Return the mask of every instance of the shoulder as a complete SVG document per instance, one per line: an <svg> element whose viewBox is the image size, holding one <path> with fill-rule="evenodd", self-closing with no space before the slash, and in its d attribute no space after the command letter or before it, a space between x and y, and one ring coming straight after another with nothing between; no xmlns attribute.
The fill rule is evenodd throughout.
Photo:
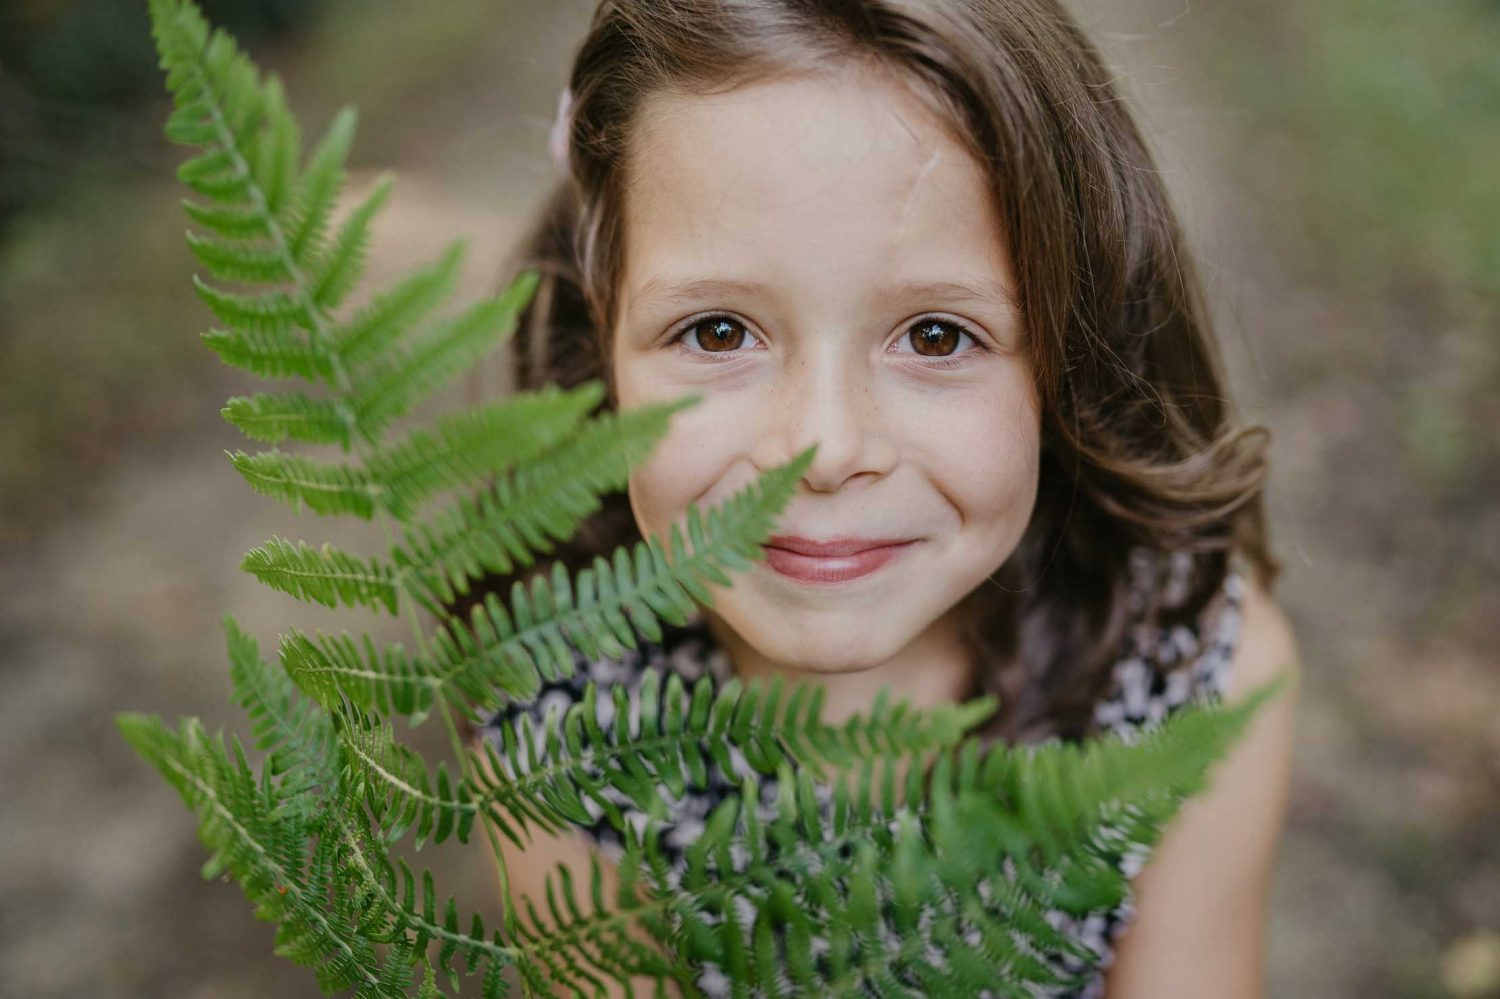
<svg viewBox="0 0 1500 999"><path fill-rule="evenodd" d="M1229 754L1211 771L1207 789L1184 804L1133 883L1136 917L1121 939L1109 978L1109 999L1176 994L1212 994L1241 999L1262 996L1265 937L1271 879L1288 806L1301 665L1293 631L1284 610L1250 573L1243 575L1241 618L1222 698L1234 704L1286 672L1292 681L1261 707Z"/></svg>
<svg viewBox="0 0 1500 999"><path fill-rule="evenodd" d="M1300 655L1292 628L1284 609L1253 576L1246 574L1240 606L1241 621L1239 638L1232 658L1224 694L1225 702L1235 703L1254 689L1280 675L1283 670L1290 672L1293 686L1300 684Z"/></svg>

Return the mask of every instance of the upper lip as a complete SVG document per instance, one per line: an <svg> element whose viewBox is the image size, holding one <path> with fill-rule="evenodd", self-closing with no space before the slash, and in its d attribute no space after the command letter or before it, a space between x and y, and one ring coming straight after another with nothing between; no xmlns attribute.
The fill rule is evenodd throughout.
<svg viewBox="0 0 1500 999"><path fill-rule="evenodd" d="M873 538L846 536L822 541L818 541L798 536L784 535L774 535L767 540L766 545L806 555L817 557L836 557L853 555L869 549L901 544L914 540L910 538Z"/></svg>

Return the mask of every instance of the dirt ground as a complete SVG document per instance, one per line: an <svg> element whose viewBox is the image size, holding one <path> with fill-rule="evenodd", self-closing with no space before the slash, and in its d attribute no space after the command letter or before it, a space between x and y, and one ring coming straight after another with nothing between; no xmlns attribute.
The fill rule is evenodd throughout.
<svg viewBox="0 0 1500 999"><path fill-rule="evenodd" d="M1377 333L1393 341L1422 329L1423 311L1369 310L1298 276L1264 217L1277 207L1240 187L1241 133L1223 124L1234 112L1202 94L1191 26L1173 21L1174 5L1141 2L1093 15L1106 47L1142 103L1167 176L1199 250L1242 412L1274 432L1271 508L1284 575L1278 591L1303 648L1305 685L1290 822L1274 886L1269 996L1328 999L1500 994L1500 970L1486 984L1484 930L1500 931L1500 684L1493 644L1500 594L1480 568L1500 565L1500 515L1492 497L1455 516L1394 458L1391 394L1362 369L1322 365L1333 348ZM182 802L117 736L112 715L121 708L187 715L246 731L230 702L220 619L229 612L267 648L287 625L400 630L349 611L319 613L265 588L236 568L244 551L275 534L370 548L375 541L352 525L291 512L249 490L221 454L244 443L216 414L220 399L252 389L192 340L197 314L163 340L184 356L152 417L53 488L87 494L74 514L0 532L0 781L0 992L35 997L316 996L312 975L271 954L273 928L255 921L236 885L198 877L205 856ZM513 38L470 49L451 75L469 84L501 86L535 71L506 96L431 84L411 98L421 112L376 109L377 147L400 180L377 234L368 287L434 254L453 235L473 237L464 295L488 291L511 236L548 175L541 151L556 92L558 55L579 30L579 14L520 4L515 38L547 37L555 53L532 52L505 73L494 62L525 47ZM494 877L483 847L427 857L445 890L481 907ZM302 73L310 86L343 79L334 58ZM443 746L434 722L415 741L435 755ZM191 300L185 263L167 292ZM1473 988L1460 989L1465 942Z"/></svg>

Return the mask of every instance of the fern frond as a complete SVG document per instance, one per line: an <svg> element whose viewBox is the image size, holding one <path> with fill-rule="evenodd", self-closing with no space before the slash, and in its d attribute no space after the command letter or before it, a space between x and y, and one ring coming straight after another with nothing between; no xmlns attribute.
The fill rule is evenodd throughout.
<svg viewBox="0 0 1500 999"><path fill-rule="evenodd" d="M225 363L264 378L299 378L332 382L332 369L329 357L299 333L285 331L269 333L253 332L239 332L211 329L201 334L202 339Z"/></svg>
<svg viewBox="0 0 1500 999"><path fill-rule="evenodd" d="M646 897L632 873L622 870L615 904L605 904L602 873L597 856L591 858L588 908L581 904L569 870L560 865L548 875L545 902L549 916L542 916L528 898L524 917L513 906L507 905L508 942L498 931L486 931L483 919L475 912L466 929L451 896L441 904L429 870L417 876L403 859L392 864L362 820L352 820L353 812L343 811L334 815L344 865L364 901L368 932L378 940L404 940L418 954L434 941L441 945L434 967L444 972L455 989L460 985L456 960L463 959L466 973L483 972L479 993L487 999L507 995L502 970L513 965L530 988L548 996L567 989L598 990L608 978L623 984L638 976L677 981L693 995L686 969L672 963L634 926L663 908L661 901Z"/></svg>
<svg viewBox="0 0 1500 999"><path fill-rule="evenodd" d="M465 242L455 240L437 262L406 277L389 289L379 294L350 321L332 331L331 336L335 350L351 365L362 365L375 358L402 336L407 329L422 319L453 290L465 251Z"/></svg>
<svg viewBox="0 0 1500 999"><path fill-rule="evenodd" d="M333 310L341 304L363 270L371 221L389 196L394 180L389 174L382 174L376 181L371 191L342 224L336 238L309 275L313 301L323 310Z"/></svg>
<svg viewBox="0 0 1500 999"><path fill-rule="evenodd" d="M396 998L406 994L381 988L383 969L371 943L358 929L358 921L346 922L326 910L324 893L333 880L333 855L327 847L307 853L307 844L317 831L297 809L283 809L273 786L256 780L236 739L232 756L221 735L209 738L196 718L184 718L175 733L157 718L133 713L120 713L116 724L131 746L158 769L200 819L199 836L212 854L204 869L205 878L229 872L254 904L257 918L278 924L276 952L301 964L317 967L319 985L329 992L358 986L360 995Z"/></svg>
<svg viewBox="0 0 1500 999"><path fill-rule="evenodd" d="M1018 864L1017 877L1030 886L1042 870L1103 822L1121 821L1133 843L1150 848L1165 818L1175 812L1181 801L1203 789L1209 768L1240 735L1252 714L1290 680L1284 672L1231 706L1197 707L1143 732L1138 743L1124 747L1114 739L1093 739L1081 744L1051 743L987 757L981 766L984 783L998 799L1008 805L1010 818L997 821L992 834L1012 849ZM1093 890L1083 875L1072 889L1084 896ZM1074 903L1085 909L1098 903L1098 895Z"/></svg>
<svg viewBox="0 0 1500 999"><path fill-rule="evenodd" d="M964 792L965 808L916 812L876 795L874 770L865 768L856 782L834 784L829 805L819 805L809 775L782 768L778 797L769 816L743 803L757 800L752 782L708 817L704 834L688 849L680 879L672 883L670 938L680 940L684 958L692 965L713 964L750 995L1014 995L1026 984L1060 983L1064 980L1031 955L1047 951L1025 935L1025 927L1037 922L1071 951L1082 946L1061 937L1043 918L1051 900L1045 894L1023 898L1017 912L963 902L976 895L975 886L1002 875L1004 854L996 850L978 858L948 851L947 844L961 821L980 822L956 833L982 837L985 827L974 809L981 798L973 787ZM810 938L824 937L824 954L814 957ZM656 858L648 858L660 878L673 876ZM643 850L633 835L627 850Z"/></svg>
<svg viewBox="0 0 1500 999"><path fill-rule="evenodd" d="M592 567L579 571L576 589L564 565L556 562L550 576L535 576L529 590L519 581L513 586L509 609L492 592L472 613L468 627L445 627L434 634L433 658L441 673L478 695L482 677L521 678L521 685L504 687L506 694L533 697L543 677L554 678L571 675L574 664L570 643L590 657L621 654L637 642L631 626L653 641L661 639L661 619L680 626L694 608L694 598L708 605L713 601L705 582L730 583L723 569L741 570L763 555L761 546L817 449L812 445L786 464L767 470L754 482L709 511L706 524L698 506L689 507L688 522L694 550L687 552L678 524L670 528L671 561L655 537L615 549L612 563L598 556ZM477 697L482 705L494 698Z"/></svg>
<svg viewBox="0 0 1500 999"><path fill-rule="evenodd" d="M323 515L351 514L367 520L374 516L381 490L362 468L322 463L274 450L252 454L237 451L228 454L235 468L256 491L286 503L299 510L304 507Z"/></svg>
<svg viewBox="0 0 1500 999"><path fill-rule="evenodd" d="M366 802L389 843L402 837L406 830L414 827L415 845L419 850L429 837L440 843L453 834L462 842L467 842L477 811L470 800L468 782L461 776L451 775L444 761L439 761L431 777L423 757L397 742L390 728L380 717L345 703L334 710L338 735L351 766L361 774L366 792Z"/></svg>
<svg viewBox="0 0 1500 999"><path fill-rule="evenodd" d="M398 611L398 594L391 570L376 560L361 560L326 543L318 550L303 542L293 543L274 537L262 545L249 550L241 566L267 585L300 599L335 607L341 602L349 606L364 606L373 609L383 608L394 616Z"/></svg>
<svg viewBox="0 0 1500 999"><path fill-rule="evenodd" d="M362 709L409 716L413 726L421 722L431 709L437 696L446 692L446 681L409 655L399 643L381 649L369 635L362 635L363 647L358 647L346 631L335 637L319 633L312 639L293 628L281 638L280 657L284 671L303 692L331 711L343 698Z"/></svg>
<svg viewBox="0 0 1500 999"><path fill-rule="evenodd" d="M277 247L266 245L246 245L240 242L223 242L198 236L190 231L185 234L191 251L218 279L246 283L278 283L291 279L284 256Z"/></svg>
<svg viewBox="0 0 1500 999"><path fill-rule="evenodd" d="M336 790L340 766L339 747L331 718L300 697L294 684L284 671L273 667L260 657L257 643L239 627L233 618L226 616L223 622L227 638L234 700L244 709L252 722L257 748L270 754L268 772L293 782L297 791ZM290 786L284 782L282 788L285 792Z"/></svg>
<svg viewBox="0 0 1500 999"><path fill-rule="evenodd" d="M609 689L614 727L606 731L597 718L598 686L589 682L580 701L545 719L538 732L529 715L520 714L514 725L498 728L500 747L484 743L488 771L463 796L431 802L431 807L459 812L483 809L504 835L523 846L520 834L530 824L554 832L570 823L591 823L601 813L618 829L624 825L617 793L648 814L663 806L662 794L678 799L689 789L711 787L710 760L718 767L719 779L736 780L743 775L734 762L733 750L741 751L748 766L767 775L789 760L819 776L828 764L845 768L857 761L903 758L948 747L995 710L994 699L982 699L963 705L940 706L913 719L904 705L881 699L867 717L835 726L821 721L822 688L800 683L784 701L782 679L745 686L733 679L717 690L708 676L697 680L690 696L680 675L647 668L637 689L629 694L620 684Z"/></svg>
<svg viewBox="0 0 1500 999"><path fill-rule="evenodd" d="M221 149L215 149L194 157L181 164L177 171L177 179L198 193L222 203L236 204L249 203L252 198L249 175L243 170L243 165L231 152Z"/></svg>
<svg viewBox="0 0 1500 999"><path fill-rule="evenodd" d="M274 217L282 214L295 188L301 149L300 129L285 100L284 92L279 79L271 75L266 82L264 90L266 128L257 138L251 162L252 176L263 192L265 212Z"/></svg>
<svg viewBox="0 0 1500 999"><path fill-rule="evenodd" d="M284 665L308 694L328 706L339 693L361 707L423 715L441 695L476 719L499 705L502 696L533 697L541 682L538 659L546 657L551 676L570 674L574 663L563 633L588 655L620 655L637 643L630 623L653 641L662 636L655 613L680 625L693 605L682 597L684 576L706 576L717 565L759 556L758 545L817 447L813 446L787 464L763 473L761 478L710 512L708 534L699 526L695 551L668 565L657 546L637 543L633 561L625 548L618 549L613 565L603 559L578 574L577 595L563 565L555 564L551 577L534 580L530 594L518 583L513 592L515 611L507 610L493 592L472 613L468 627L451 620L434 631L428 656L410 657L398 649L383 653L367 640L363 655L349 640L294 641L295 656L289 661L284 643ZM345 555L355 580L369 583L382 596L401 586L399 569ZM286 586L306 585L303 575L275 579ZM291 546L276 539L281 553Z"/></svg>
<svg viewBox="0 0 1500 999"><path fill-rule="evenodd" d="M337 113L311 156L299 183L287 228L286 248L298 268L308 270L322 250L332 210L345 182L344 164L352 144L357 122L357 110L346 106Z"/></svg>
<svg viewBox="0 0 1500 999"><path fill-rule="evenodd" d="M350 401L362 431L371 437L396 417L405 415L457 374L471 366L483 353L511 337L520 311L534 294L539 282L539 272L534 269L521 272L500 296L482 300L455 317L444 321L404 349L391 348L372 373L360 377Z"/></svg>
<svg viewBox="0 0 1500 999"><path fill-rule="evenodd" d="M702 396L691 395L668 403L646 405L625 412L609 411L592 418L569 440L497 481L493 489L466 496L424 522L404 526L404 545L392 551L392 562L412 579L421 600L432 609L449 605L457 594L469 592L469 581L489 572L506 573L533 562L533 552L551 552L552 542L570 539L582 521L600 509L602 495L626 486L629 469L645 458L666 432L672 415L699 402Z"/></svg>
<svg viewBox="0 0 1500 999"><path fill-rule="evenodd" d="M183 198L181 203L187 215L199 225L224 239L235 240L251 240L269 238L271 233L266 214L254 208L236 208L215 204L205 205Z"/></svg>
<svg viewBox="0 0 1500 999"><path fill-rule="evenodd" d="M274 291L258 294L246 294L222 292L204 283L194 274L193 279L194 288L220 321L233 329L270 334L285 333L297 326L307 327L312 321L306 308L301 301L284 292Z"/></svg>
<svg viewBox="0 0 1500 999"><path fill-rule="evenodd" d="M256 490L300 509L303 505L320 514L352 514L368 520L381 508L404 520L433 493L465 484L528 460L565 438L603 394L599 383L587 383L567 392L553 388L443 417L433 430L416 430L402 440L372 453L365 467L324 463L274 450L254 454L230 453L233 465ZM288 437L349 446L347 411L332 400L316 400L298 393L232 399L224 411L225 418L251 436L274 442Z"/></svg>
<svg viewBox="0 0 1500 999"><path fill-rule="evenodd" d="M568 437L604 396L603 385L594 379L566 391L553 386L490 404L465 410L441 418L432 430L417 429L400 441L376 451L366 462L370 477L381 488L381 504L397 518L405 521L422 502L441 490L472 484L482 477L500 473L531 459Z"/></svg>
<svg viewBox="0 0 1500 999"><path fill-rule="evenodd" d="M302 393L269 394L258 393L250 397L232 397L222 411L223 418L251 438L271 443L277 443L290 438L306 442L338 444L346 450L350 447L349 426L340 407L332 400L312 398Z"/></svg>
<svg viewBox="0 0 1500 999"><path fill-rule="evenodd" d="M519 920L513 935L526 944L525 959L516 964L523 980L532 991L553 996L560 989L571 989L577 994L602 994L606 978L633 990L632 980L643 976L656 981L659 996L666 981L673 981L690 996L699 994L691 986L691 971L670 960L637 926L660 921L661 900L639 895L637 878L628 869L619 871L620 886L612 909L604 904L603 877L597 855L591 852L589 882L590 909L580 905L570 869L559 864L545 881L546 916L541 915L530 897L522 898L528 919Z"/></svg>
<svg viewBox="0 0 1500 999"><path fill-rule="evenodd" d="M393 865L383 849L372 841L368 825L357 806L331 813L330 820L342 867L360 901L362 928L371 938L380 941L397 941L413 953L425 953L431 940L442 942L439 957L432 967L445 971L455 991L459 984L454 959L462 956L470 973L476 968L484 970L479 994L486 999L503 999L509 992L504 970L516 962L516 949L504 943L498 931L486 932L482 917L475 913L467 930L462 927L454 900L450 896L439 915L432 875L424 869L420 882L403 859Z"/></svg>
<svg viewBox="0 0 1500 999"><path fill-rule="evenodd" d="M702 834L686 851L680 875L627 826L627 857L651 870L675 905L665 938L680 941L685 960L714 963L754 995L769 995L792 986L795 994L977 994L981 987L1020 996L1027 985L1071 981L1042 957L1090 957L1081 943L1056 929L1046 917L1051 910L1082 914L1115 905L1125 892L1125 877L1094 833L1113 814L1134 814L1128 839L1152 843L1186 797L1200 787L1210 767L1278 680L1232 708L1207 708L1170 717L1143 743L1128 746L1109 736L1076 753L1071 746L990 747L987 757L973 740L939 754L927 783L919 769L908 770L905 801L898 805L891 765L864 762L855 776L839 778L823 805L813 792L811 771L780 763L778 795L770 821L745 803L759 801L752 781L711 815ZM787 922L790 913L806 914L830 944L816 981L796 969L808 967L804 930ZM1040 766L1024 786L1049 790L1054 779L1071 792L1010 798L998 793L1015 774ZM924 838L892 832L910 821L920 824ZM780 926L784 939L770 939L766 926Z"/></svg>

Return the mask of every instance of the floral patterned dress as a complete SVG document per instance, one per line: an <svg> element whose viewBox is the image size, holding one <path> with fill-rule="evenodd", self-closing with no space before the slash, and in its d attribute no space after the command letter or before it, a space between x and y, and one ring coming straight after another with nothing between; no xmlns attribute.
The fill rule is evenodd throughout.
<svg viewBox="0 0 1500 999"><path fill-rule="evenodd" d="M1215 702L1223 696L1240 627L1245 572L1233 561L1220 592L1193 625L1158 626L1145 613L1152 603L1169 608L1180 604L1188 591L1193 562L1184 552L1165 555L1141 548L1131 552L1130 618L1107 693L1095 706L1097 725L1129 742L1186 704ZM645 642L622 658L589 659L577 653L577 669L572 677L546 682L537 698L525 704L507 704L483 725L486 736L496 741L501 725L516 725L522 714L530 715L538 743L543 737L540 723L555 706L563 710L581 699L584 684L591 680L603 687L621 683L633 691L646 667L679 674L689 688L705 673L721 684L733 674L726 654L712 639L700 612L682 626L665 625L661 642ZM1035 992L1046 999L1100 999L1105 973L1112 963L1115 943L1135 914L1130 894L1114 909L1075 916L1055 911L1048 914L1049 922L1083 944L1095 957L1085 962L1070 956L1047 959L1059 971L1085 976L1085 985ZM755 773L737 750L731 754L737 772L732 778L715 765L709 767L709 786L669 800L669 817L659 843L673 861L702 833L705 817L739 784L738 775ZM586 803L597 821L580 831L608 857L617 860L623 848L622 837L594 802ZM710 966L697 983L710 997L730 994L722 974ZM774 776L757 775L763 815L772 815L778 784ZM646 814L610 788L610 797L638 829L645 826ZM1143 849L1123 852L1119 868L1130 878L1137 874L1148 857ZM613 724L614 706L610 697L596 699L597 720L606 728Z"/></svg>

